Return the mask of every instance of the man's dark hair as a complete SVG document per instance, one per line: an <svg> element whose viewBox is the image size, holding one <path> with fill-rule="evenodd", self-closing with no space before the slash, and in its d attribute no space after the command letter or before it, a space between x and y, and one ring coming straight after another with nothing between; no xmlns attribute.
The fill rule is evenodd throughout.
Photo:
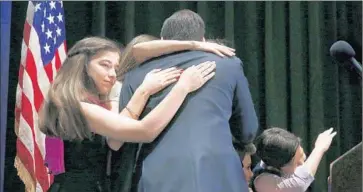
<svg viewBox="0 0 363 192"><path fill-rule="evenodd" d="M176 12L165 20L162 27L160 35L163 39L168 40L189 40L202 41L203 38L205 33L205 25L203 19L196 13L190 10L185 9Z"/></svg>

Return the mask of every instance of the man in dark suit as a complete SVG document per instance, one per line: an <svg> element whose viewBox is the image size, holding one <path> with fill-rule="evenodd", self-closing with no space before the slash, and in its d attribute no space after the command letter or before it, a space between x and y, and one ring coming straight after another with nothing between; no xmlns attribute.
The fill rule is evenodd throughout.
<svg viewBox="0 0 363 192"><path fill-rule="evenodd" d="M258 127L258 122L249 89L247 80L244 74L241 60L235 57L223 58L213 54L197 51L184 51L159 57L148 61L126 74L123 84L120 100L120 108L124 108L129 101L134 91L142 82L146 74L153 69L159 68L163 69L174 66L182 69L207 61L215 61L217 65L215 77L202 88L196 92L189 95L178 112L165 130L153 143L143 144L137 154L138 158L138 167L134 178L138 184L138 192L243 192L248 190L242 170L241 162L232 144L232 134L243 144L250 143L255 137ZM165 20L160 34L163 39L204 41L205 26L201 16L189 10L183 10L175 13ZM152 96L146 106L141 118L151 111L167 94L172 86Z"/></svg>

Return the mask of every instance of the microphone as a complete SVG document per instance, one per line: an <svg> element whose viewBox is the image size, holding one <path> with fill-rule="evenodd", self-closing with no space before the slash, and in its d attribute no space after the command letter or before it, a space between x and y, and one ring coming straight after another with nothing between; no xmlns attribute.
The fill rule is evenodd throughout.
<svg viewBox="0 0 363 192"><path fill-rule="evenodd" d="M353 65L359 72L360 76L362 76L362 67L360 63L354 58L355 54L356 54L354 50L351 46L350 44L345 41L344 41L341 40L336 42L331 46L330 51L331 56L335 58L337 61L341 62L350 61Z"/></svg>

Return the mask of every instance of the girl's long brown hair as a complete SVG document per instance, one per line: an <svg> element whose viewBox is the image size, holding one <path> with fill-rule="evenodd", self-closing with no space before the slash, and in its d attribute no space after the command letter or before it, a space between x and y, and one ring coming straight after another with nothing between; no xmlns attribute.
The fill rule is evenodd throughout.
<svg viewBox="0 0 363 192"><path fill-rule="evenodd" d="M87 72L87 69L92 57L105 51L118 52L121 58L121 47L116 42L100 37L88 37L79 41L69 50L68 55L53 82L44 101L42 108L39 114L39 127L42 132L49 136L54 136L59 137L65 140L82 140L86 138L91 138L92 135L85 118L81 111L80 101L92 103L98 103L100 96L93 81L89 76ZM107 95L103 95L102 98L107 98Z"/></svg>

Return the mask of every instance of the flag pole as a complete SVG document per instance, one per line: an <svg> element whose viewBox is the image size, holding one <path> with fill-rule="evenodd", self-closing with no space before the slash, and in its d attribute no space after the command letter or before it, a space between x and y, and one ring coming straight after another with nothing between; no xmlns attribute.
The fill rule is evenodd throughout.
<svg viewBox="0 0 363 192"><path fill-rule="evenodd" d="M11 13L11 9L12 1L0 1L1 23L1 31L0 35L1 49L1 54L0 59L1 57L0 76L0 87L1 85L0 92L1 97L0 104L0 136L0 191L4 190L4 185L5 153L6 137L7 115L7 111L8 89L8 83L9 65L10 43Z"/></svg>

